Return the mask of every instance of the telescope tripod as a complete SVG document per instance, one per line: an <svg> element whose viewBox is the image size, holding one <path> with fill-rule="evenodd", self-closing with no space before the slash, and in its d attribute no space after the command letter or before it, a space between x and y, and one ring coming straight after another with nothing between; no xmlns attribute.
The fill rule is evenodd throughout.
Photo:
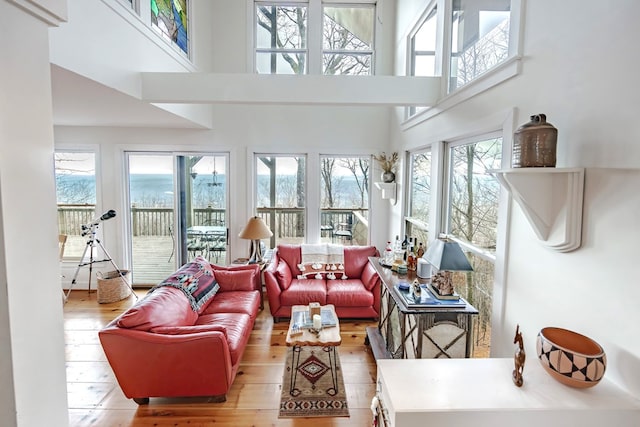
<svg viewBox="0 0 640 427"><path fill-rule="evenodd" d="M118 276L122 282L124 284L130 289L132 294L138 299L138 297L133 290L131 284L127 282L122 274L120 274L120 270L115 263L100 240L96 236L97 224L92 224L90 231L82 234L89 234L90 236L86 244L83 254L77 267L70 285L69 288L64 296L64 302L66 303L72 289L76 283L81 267L89 265L88 288L89 293L91 290L91 285L93 269L93 264L105 262L109 262L118 274ZM94 260L94 253L97 248L101 249L105 257L104 259ZM84 262L88 252L89 258L88 262Z"/></svg>

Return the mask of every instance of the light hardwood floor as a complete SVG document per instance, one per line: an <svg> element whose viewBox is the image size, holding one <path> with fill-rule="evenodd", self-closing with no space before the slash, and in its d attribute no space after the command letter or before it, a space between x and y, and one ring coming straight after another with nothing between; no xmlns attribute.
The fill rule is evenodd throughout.
<svg viewBox="0 0 640 427"><path fill-rule="evenodd" d="M365 328L376 323L346 320L341 323L342 345L338 348L350 412L350 418L320 418L278 419L280 388L287 348L285 342L288 322L274 324L266 301L264 310L259 314L235 381L224 403L209 403L206 398L152 399L149 405L139 406L124 396L116 381L100 345L98 335L100 329L135 302L133 297L113 304L97 304L96 293L89 293L85 290L72 291L64 310L67 370L68 400L71 427L97 426L104 427L127 426L187 426L191 427L214 426L218 427L271 426L372 426L370 403L375 393L376 366L370 348L365 345ZM140 297L146 295L146 290L135 289Z"/></svg>

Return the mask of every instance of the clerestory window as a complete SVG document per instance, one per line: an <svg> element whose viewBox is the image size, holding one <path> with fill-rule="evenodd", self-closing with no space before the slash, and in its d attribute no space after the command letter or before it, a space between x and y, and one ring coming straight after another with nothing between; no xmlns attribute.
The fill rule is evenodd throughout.
<svg viewBox="0 0 640 427"><path fill-rule="evenodd" d="M254 1L255 11L254 41L255 51L255 71L262 74L314 74L337 75L373 75L375 27L375 1L354 4L317 0L291 1Z"/></svg>

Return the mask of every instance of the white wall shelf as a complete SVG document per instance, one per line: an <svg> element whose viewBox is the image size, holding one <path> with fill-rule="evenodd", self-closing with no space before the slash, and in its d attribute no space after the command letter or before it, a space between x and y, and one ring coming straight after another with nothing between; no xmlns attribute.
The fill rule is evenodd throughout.
<svg viewBox="0 0 640 427"><path fill-rule="evenodd" d="M397 202L397 185L395 182L391 183L381 182L374 182L375 186L382 191L382 199L388 199L394 206Z"/></svg>
<svg viewBox="0 0 640 427"><path fill-rule="evenodd" d="M515 168L517 169L493 170L489 172L495 175L504 188L508 190L514 199L520 206L540 241L551 249L561 252L568 252L579 248L581 244L582 220L584 181L584 168Z"/></svg>

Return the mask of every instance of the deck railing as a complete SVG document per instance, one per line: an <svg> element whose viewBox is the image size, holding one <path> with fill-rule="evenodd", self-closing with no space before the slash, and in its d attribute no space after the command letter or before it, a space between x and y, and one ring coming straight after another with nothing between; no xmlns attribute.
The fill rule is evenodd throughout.
<svg viewBox="0 0 640 427"><path fill-rule="evenodd" d="M131 209L132 221L132 236L171 236L174 220L173 208L161 208L139 207L134 205ZM272 230L278 238L290 238L303 237L305 228L304 219L304 208L257 208L258 214ZM70 235L80 235L82 231L82 226L90 223L96 216L95 205L82 205L58 204L58 219L60 233ZM321 226L331 227L337 230L340 226L355 230L368 229L368 209L344 209L330 208L321 210ZM208 207L206 208L195 208L192 215L193 225L226 225L225 209ZM358 235L367 236L361 230Z"/></svg>

